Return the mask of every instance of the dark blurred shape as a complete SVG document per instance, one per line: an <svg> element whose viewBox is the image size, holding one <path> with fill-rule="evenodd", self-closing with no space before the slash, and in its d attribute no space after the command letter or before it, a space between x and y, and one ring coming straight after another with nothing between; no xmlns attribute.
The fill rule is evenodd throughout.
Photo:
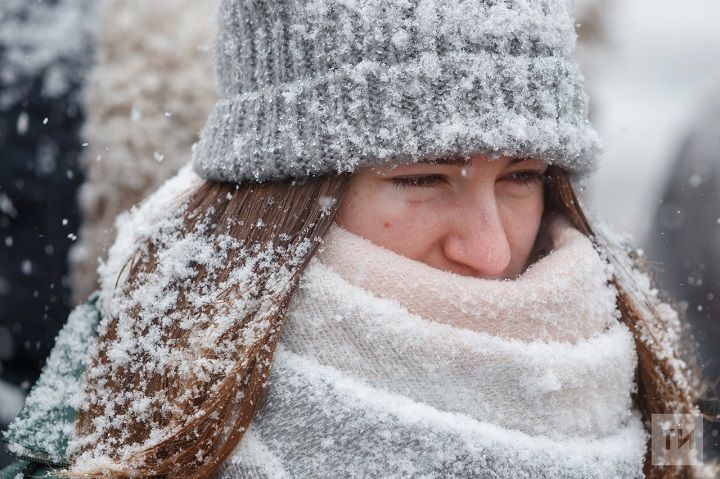
<svg viewBox="0 0 720 479"><path fill-rule="evenodd" d="M78 159L82 146L80 135L83 117L79 95L91 57L89 29L86 22L92 0L3 0L0 12L0 394L0 429L4 428L23 390L34 382L60 328L68 315L70 303L67 254L79 227L75 194L82 180ZM7 455L0 451L0 467L8 461Z"/></svg>
<svg viewBox="0 0 720 479"><path fill-rule="evenodd" d="M15 384L33 383L39 373L40 362L48 354L54 338L69 311L69 291L67 285L67 253L79 226L76 202L76 191L82 179L77 162L80 146L78 131L82 121L82 113L72 97L48 99L40 95L36 84L27 97L12 107L0 113L0 255L0 359L2 366L0 377ZM14 126L19 123L27 123L22 133Z"/></svg>
<svg viewBox="0 0 720 479"><path fill-rule="evenodd" d="M608 41L607 24L608 20L614 6L615 0L575 0L574 7L574 13L576 20L576 30L579 36L580 48L586 45L595 44L604 44Z"/></svg>
<svg viewBox="0 0 720 479"><path fill-rule="evenodd" d="M648 246L648 259L658 263L658 273L661 284L684 308L694 338L699 345L700 364L703 377L712 387L708 398L702 406L707 413L717 416L720 412L720 403L716 400L720 393L720 144L720 100L709 105L693 124L673 167L654 221L654 227ZM706 456L720 457L720 423L710 424L706 431Z"/></svg>

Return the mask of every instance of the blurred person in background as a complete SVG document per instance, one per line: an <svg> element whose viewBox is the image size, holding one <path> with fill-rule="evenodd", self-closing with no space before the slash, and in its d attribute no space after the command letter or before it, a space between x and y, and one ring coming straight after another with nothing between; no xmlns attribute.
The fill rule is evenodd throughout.
<svg viewBox="0 0 720 479"><path fill-rule="evenodd" d="M46 1L7 0L0 10L0 430L4 429L21 407L26 387L33 383L75 298L86 298L97 286L97 265L113 235L115 215L129 208L188 161L191 147L216 97L207 47L212 40L211 23L214 1L168 0L149 2L130 0L76 0ZM0 447L0 467L10 460Z"/></svg>
<svg viewBox="0 0 720 479"><path fill-rule="evenodd" d="M657 274L662 285L683 307L694 338L698 343L703 375L712 385L706 406L708 413L717 417L720 412L718 401L720 377L720 96L710 100L695 119L670 171L666 186L655 216L654 227L648 239L648 259L657 264ZM720 424L709 422L705 433L706 453L715 457L720 457Z"/></svg>
<svg viewBox="0 0 720 479"><path fill-rule="evenodd" d="M80 131L85 117L80 94L92 56L91 33L88 26L92 12L92 0L29 1L25 0L3 0L0 9L0 430L5 427L21 407L25 391L36 379L58 331L69 313L71 300L68 277L67 253L76 236L79 220L76 202L76 193L83 177L78 160L82 147ZM0 450L0 465L9 459Z"/></svg>
<svg viewBox="0 0 720 479"><path fill-rule="evenodd" d="M97 19L99 35L96 42L97 61L89 78L85 106L87 117L82 134L88 145L81 158L81 166L86 176L79 198L82 219L78 242L73 247L70 255L71 285L76 302L83 302L97 287L97 266L115 236L114 223L116 216L136 204L189 160L192 146L216 98L209 48L212 42L212 17L216 0L105 0L100 4Z"/></svg>

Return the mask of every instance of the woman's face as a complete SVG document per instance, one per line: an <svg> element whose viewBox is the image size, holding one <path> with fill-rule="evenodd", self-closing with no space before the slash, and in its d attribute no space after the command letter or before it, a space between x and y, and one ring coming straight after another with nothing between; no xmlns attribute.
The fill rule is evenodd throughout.
<svg viewBox="0 0 720 479"><path fill-rule="evenodd" d="M487 155L477 154L466 161L462 159L445 159L397 166L368 167L358 170L351 180L348 193L340 207L336 221L340 226L394 252L436 268L467 276L503 279L512 278L523 272L528 263L543 215L544 195L543 177L548 165L538 159L514 159L506 157L491 161Z"/></svg>

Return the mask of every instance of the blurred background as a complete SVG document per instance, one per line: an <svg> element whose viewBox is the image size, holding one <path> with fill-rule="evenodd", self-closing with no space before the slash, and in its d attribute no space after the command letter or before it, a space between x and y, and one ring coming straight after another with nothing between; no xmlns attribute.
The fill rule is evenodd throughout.
<svg viewBox="0 0 720 479"><path fill-rule="evenodd" d="M18 411L72 305L85 300L95 286L97 262L113 239L113 220L188 161L191 148L215 98L210 61L214 0L0 0L0 431ZM614 229L632 235L659 281L683 309L698 347L702 372L712 387L704 408L718 415L716 395L720 371L720 69L720 1L711 0L575 0L580 43L577 54L586 77L594 121L607 145L604 163L584 194L591 211ZM706 453L718 455L720 428L711 424L706 432ZM0 467L10 459L0 451Z"/></svg>
<svg viewBox="0 0 720 479"><path fill-rule="evenodd" d="M582 42L578 53L589 82L595 123L606 144L606 159L588 192L588 201L597 216L619 232L626 232L634 237L661 289L666 291L686 317L691 338L697 345L700 369L709 387L703 410L716 417L719 413L720 375L720 33L720 2L713 0L610 0L603 2L585 0L578 3L581 15L592 15L596 41ZM720 424L708 423L705 432L705 457L720 457Z"/></svg>

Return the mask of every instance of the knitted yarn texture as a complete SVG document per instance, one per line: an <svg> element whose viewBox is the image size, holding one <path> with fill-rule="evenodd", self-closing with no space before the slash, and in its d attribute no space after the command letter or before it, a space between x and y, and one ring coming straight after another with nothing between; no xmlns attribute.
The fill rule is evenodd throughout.
<svg viewBox="0 0 720 479"><path fill-rule="evenodd" d="M616 319L614 291L607 283L606 268L587 238L561 221L551 227L556 250L532 266L525 276L509 282L466 278L415 263L334 226L325 251L312 259L292 300L263 403L249 430L219 477L288 477L436 477L641 478L646 436L638 413L631 407L636 357L631 331ZM411 266L424 274L411 294L401 298L383 297L358 286L373 281L378 292L397 279L407 287L416 279L389 274L371 280L347 267L354 262L360 271L360 261L401 273ZM477 311L461 324L455 296L442 294L457 289L476 298ZM554 295L567 300L559 310L542 284L566 275L577 281L554 282ZM568 252L587 255L582 264L555 260ZM496 328L495 310L502 311L507 334ZM523 323L530 325L523 339L516 339ZM347 252L339 264L333 250ZM437 305L451 305L447 317ZM418 303L412 313L408 301Z"/></svg>
<svg viewBox="0 0 720 479"><path fill-rule="evenodd" d="M477 152L517 156L536 156L581 175L592 170L599 150L599 140L588 120L588 103L581 74L571 57L576 39L569 0L289 0L223 0L220 7L216 59L220 95L194 152L193 165L203 178L234 182L275 180L334 172L350 172L362 166L415 161L447 155L466 155Z"/></svg>

